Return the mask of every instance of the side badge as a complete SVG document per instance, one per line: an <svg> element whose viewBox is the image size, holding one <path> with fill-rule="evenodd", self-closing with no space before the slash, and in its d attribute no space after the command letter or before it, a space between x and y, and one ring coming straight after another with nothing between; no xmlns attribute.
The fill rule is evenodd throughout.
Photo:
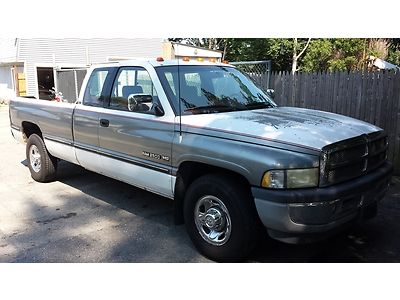
<svg viewBox="0 0 400 300"><path fill-rule="evenodd" d="M165 155L155 154L157 153L151 153L146 151L142 151L142 155L149 158L160 160L169 161L170 159L170 157Z"/></svg>

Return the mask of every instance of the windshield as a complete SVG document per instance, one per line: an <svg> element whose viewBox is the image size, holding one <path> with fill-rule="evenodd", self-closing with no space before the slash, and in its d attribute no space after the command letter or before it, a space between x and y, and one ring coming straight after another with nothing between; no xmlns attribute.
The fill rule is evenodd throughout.
<svg viewBox="0 0 400 300"><path fill-rule="evenodd" d="M175 112L179 112L178 99L178 95L180 95L182 114L189 114L212 113L240 110L267 108L276 106L272 99L261 89L247 76L235 68L222 66L179 66L179 77L178 74L178 66L167 66L157 67L156 70L166 93L174 107Z"/></svg>

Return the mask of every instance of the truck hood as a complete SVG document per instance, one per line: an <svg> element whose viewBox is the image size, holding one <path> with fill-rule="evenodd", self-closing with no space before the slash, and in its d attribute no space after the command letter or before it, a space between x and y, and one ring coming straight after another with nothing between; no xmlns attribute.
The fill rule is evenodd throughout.
<svg viewBox="0 0 400 300"><path fill-rule="evenodd" d="M222 113L191 115L182 116L182 123L190 132L190 127L205 129L208 131L212 130L228 134L233 134L285 143L317 150L321 150L325 146L346 139L373 132L383 130L373 125L353 118L331 113L314 110L291 107L277 107L273 108L245 111L239 111Z"/></svg>

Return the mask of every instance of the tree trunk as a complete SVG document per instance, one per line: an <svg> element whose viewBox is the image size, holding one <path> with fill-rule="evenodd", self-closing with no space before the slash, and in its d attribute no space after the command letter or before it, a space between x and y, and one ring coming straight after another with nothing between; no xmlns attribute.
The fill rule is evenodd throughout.
<svg viewBox="0 0 400 300"><path fill-rule="evenodd" d="M296 74L295 73L297 70L297 63L298 59L297 52L297 38L294 38L293 44L293 48L292 65L292 74Z"/></svg>
<svg viewBox="0 0 400 300"><path fill-rule="evenodd" d="M297 54L297 49L299 45L298 42L297 38L294 38L293 44L293 48L292 67L292 74L295 74L296 71L298 71L298 69L297 67L299 58L302 56L310 44L311 38L309 38L306 44L299 54Z"/></svg>
<svg viewBox="0 0 400 300"><path fill-rule="evenodd" d="M210 50L215 50L217 43L217 39L215 38L209 38L208 41L209 41L209 45L208 46Z"/></svg>
<svg viewBox="0 0 400 300"><path fill-rule="evenodd" d="M228 38L227 38L225 39L224 40L224 45L222 59L224 62L225 58L228 48Z"/></svg>

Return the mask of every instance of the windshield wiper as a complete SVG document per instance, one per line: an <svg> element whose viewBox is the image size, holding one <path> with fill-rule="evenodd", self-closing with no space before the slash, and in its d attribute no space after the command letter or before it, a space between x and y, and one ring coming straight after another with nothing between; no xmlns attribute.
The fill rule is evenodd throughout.
<svg viewBox="0 0 400 300"><path fill-rule="evenodd" d="M246 108L250 109L267 108L273 108L273 105L267 102L259 102L255 103L250 103L245 105L246 107Z"/></svg>
<svg viewBox="0 0 400 300"><path fill-rule="evenodd" d="M214 112L218 112L235 111L240 109L232 106L224 105L208 105L206 106L201 106L189 108L185 109L184 112L188 112L189 111L193 112L197 111L210 113Z"/></svg>

